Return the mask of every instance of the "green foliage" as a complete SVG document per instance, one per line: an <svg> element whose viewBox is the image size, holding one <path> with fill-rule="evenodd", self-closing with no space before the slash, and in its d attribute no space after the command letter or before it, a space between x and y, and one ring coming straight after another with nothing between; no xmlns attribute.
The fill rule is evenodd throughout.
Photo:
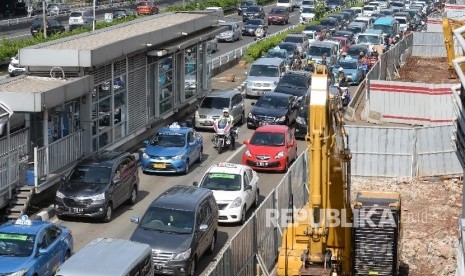
<svg viewBox="0 0 465 276"><path fill-rule="evenodd" d="M324 2L318 1L314 9L315 17L317 20L321 20L324 16L326 12L326 6Z"/></svg>
<svg viewBox="0 0 465 276"><path fill-rule="evenodd" d="M352 7L361 7L365 6L364 2L357 2L353 4Z"/></svg>

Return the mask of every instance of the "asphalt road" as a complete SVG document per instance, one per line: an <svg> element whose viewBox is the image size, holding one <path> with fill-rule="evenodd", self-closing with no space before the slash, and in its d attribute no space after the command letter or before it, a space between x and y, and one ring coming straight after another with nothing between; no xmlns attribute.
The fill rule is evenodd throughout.
<svg viewBox="0 0 465 276"><path fill-rule="evenodd" d="M114 219L109 223L105 224L94 221L90 219L65 219L65 221L58 220L54 218L58 223L69 227L72 231L74 239L74 251L76 252L89 242L98 237L104 237L128 239L137 226L129 221L131 216L142 216L147 207L158 195L171 186L179 184L186 185L192 185L192 181L199 181L207 169L213 164L226 161L240 164L244 148L242 141L251 137L253 130L248 130L244 124L239 131L239 139L236 140L237 150L224 152L220 156L210 142L214 132L200 131L204 138L204 151L205 157L202 163L191 167L191 172L187 175L175 175L171 176L159 175L149 175L139 172L140 180L140 191L138 197L138 202L133 206L124 205L114 211ZM231 237L233 237L240 227L239 225L221 225L218 232L218 239L215 254L211 255L206 255L201 259L197 269L197 274L202 275L220 250ZM259 173L260 201L262 201L279 182L284 174L280 173ZM297 141L299 154L305 149L305 141ZM252 99L246 101L246 114L250 111ZM250 216L253 211L249 209L248 216Z"/></svg>

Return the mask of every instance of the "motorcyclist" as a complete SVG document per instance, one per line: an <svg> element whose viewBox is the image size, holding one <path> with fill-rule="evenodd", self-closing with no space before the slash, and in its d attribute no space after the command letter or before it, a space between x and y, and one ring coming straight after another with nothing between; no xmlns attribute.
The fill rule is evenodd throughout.
<svg viewBox="0 0 465 276"><path fill-rule="evenodd" d="M343 67L340 67L338 70L338 72L336 76L337 83L338 82L340 82L343 78L344 80L346 76L344 72Z"/></svg>
<svg viewBox="0 0 465 276"><path fill-rule="evenodd" d="M261 25L256 29L255 34L255 39L257 40L261 39L265 36L265 32L262 26Z"/></svg>
<svg viewBox="0 0 465 276"><path fill-rule="evenodd" d="M231 150L235 150L235 138L232 132L233 130L233 128L232 128L234 120L232 115L229 114L229 110L228 108L224 108L223 111L223 115L220 116L218 120L219 121L226 119L229 123L231 126L231 131L230 135L231 143Z"/></svg>

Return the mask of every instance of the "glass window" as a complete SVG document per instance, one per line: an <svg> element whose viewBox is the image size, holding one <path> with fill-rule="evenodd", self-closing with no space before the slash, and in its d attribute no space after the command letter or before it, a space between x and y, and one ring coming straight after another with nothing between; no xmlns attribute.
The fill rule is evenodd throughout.
<svg viewBox="0 0 465 276"><path fill-rule="evenodd" d="M173 56L168 57L164 58L159 61L159 77L158 75L159 83L159 106L160 114L164 114L173 108L173 98L174 100L173 89Z"/></svg>
<svg viewBox="0 0 465 276"><path fill-rule="evenodd" d="M197 48L198 47L194 46L185 50L185 100L192 98L196 94L197 88L197 75L198 67Z"/></svg>
<svg viewBox="0 0 465 276"><path fill-rule="evenodd" d="M150 207L144 215L141 220L140 227L146 229L154 231L163 232L181 233L184 234L192 233L194 224L194 216L193 212L189 211L179 210L167 208L157 207Z"/></svg>

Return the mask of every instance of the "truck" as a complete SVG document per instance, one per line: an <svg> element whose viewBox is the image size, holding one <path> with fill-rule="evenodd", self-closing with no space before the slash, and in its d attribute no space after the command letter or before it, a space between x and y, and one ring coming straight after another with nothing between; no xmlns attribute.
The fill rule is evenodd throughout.
<svg viewBox="0 0 465 276"><path fill-rule="evenodd" d="M309 106L308 134L304 137L307 142L309 155L308 202L292 215L291 221L283 232L281 247L278 259L278 276L315 275L397 275L398 268L399 242L401 236L400 215L401 200L399 192L358 191L354 203L351 202L351 154L349 146L349 138L344 127L340 95L329 93L329 85L327 67L318 64L312 77L312 95Z"/></svg>

